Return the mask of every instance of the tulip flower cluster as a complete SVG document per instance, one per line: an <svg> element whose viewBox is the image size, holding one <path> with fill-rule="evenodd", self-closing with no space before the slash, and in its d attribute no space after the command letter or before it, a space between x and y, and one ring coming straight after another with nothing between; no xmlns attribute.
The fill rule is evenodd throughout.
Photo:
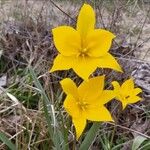
<svg viewBox="0 0 150 150"><path fill-rule="evenodd" d="M78 16L76 29L69 26L63 26L57 27L52 30L55 47L56 47L59 53L56 57L50 72L61 70L67 70L72 68L77 75L83 79L83 82L77 87L75 83L71 79L67 78L63 79L60 83L66 95L64 102L64 107L68 114L72 117L72 121L74 125L76 132L76 138L78 139L81 135L85 128L87 120L92 121L114 121L110 113L104 105L114 98L115 98L121 102L123 110L129 104L138 102L141 98L136 95L143 91L139 88L134 88L134 82L131 78L127 80L120 86L117 81L113 81L112 84L114 88L113 90L105 90L104 87L105 80L105 76L89 77L97 68L108 68L113 69L117 71L123 72L120 66L117 61L109 52L112 42L115 37L116 36L112 33L103 29L95 29L95 13L92 7L88 4L84 4L81 9Z"/></svg>

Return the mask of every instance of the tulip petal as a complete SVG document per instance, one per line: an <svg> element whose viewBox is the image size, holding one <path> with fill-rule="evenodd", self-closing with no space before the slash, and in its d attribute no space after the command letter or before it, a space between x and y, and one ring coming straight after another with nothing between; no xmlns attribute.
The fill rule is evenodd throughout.
<svg viewBox="0 0 150 150"><path fill-rule="evenodd" d="M130 96L130 97L123 101L122 102L121 100L123 109L125 109L128 104L132 104L137 102L141 100L141 97L137 96Z"/></svg>
<svg viewBox="0 0 150 150"><path fill-rule="evenodd" d="M129 104L125 101L121 101L123 111L127 106Z"/></svg>
<svg viewBox="0 0 150 150"><path fill-rule="evenodd" d="M121 87L123 91L125 90L128 94L127 90L128 91L130 89L134 89L134 82L132 78L131 78L127 80L122 84L122 86Z"/></svg>
<svg viewBox="0 0 150 150"><path fill-rule="evenodd" d="M101 95L102 91L104 87L104 76L100 76L92 78L91 78L87 81L83 81L78 88L78 92L81 98L85 100L88 104L92 104L95 103L94 99L97 100L96 98Z"/></svg>
<svg viewBox="0 0 150 150"><path fill-rule="evenodd" d="M79 49L80 49L81 45L81 40L80 35L74 28L67 26L61 26L56 28L55 27L52 31L54 40L54 43L58 51L65 56L70 56L74 54L77 54Z"/></svg>
<svg viewBox="0 0 150 150"><path fill-rule="evenodd" d="M76 136L78 140L84 130L86 125L86 120L84 116L80 115L81 116L77 118L73 118L72 120L75 127L76 132Z"/></svg>
<svg viewBox="0 0 150 150"><path fill-rule="evenodd" d="M58 54L54 60L54 62L52 68L51 67L50 72L53 72L59 70L67 70L71 68L72 66L70 62L72 62L71 59L72 61L72 57L66 56L64 56L60 54Z"/></svg>
<svg viewBox="0 0 150 150"><path fill-rule="evenodd" d="M129 104L135 103L141 100L141 97L137 96L130 96L127 100L128 104L131 103Z"/></svg>
<svg viewBox="0 0 150 150"><path fill-rule="evenodd" d="M112 100L114 97L115 99L116 93L112 90L105 90L101 93L101 97L100 95L99 100L97 98L97 100L99 103L104 105L105 104Z"/></svg>
<svg viewBox="0 0 150 150"><path fill-rule="evenodd" d="M142 89L140 88L135 88L133 91L133 95L136 95L142 92Z"/></svg>
<svg viewBox="0 0 150 150"><path fill-rule="evenodd" d="M90 105L86 111L86 119L92 121L113 121L113 120L110 113L104 106L96 105L94 106L93 104L90 108Z"/></svg>
<svg viewBox="0 0 150 150"><path fill-rule="evenodd" d="M70 95L67 95L67 96L64 102L64 107L68 114L73 117L79 117L80 115L80 110L77 104L76 98L75 100L74 97Z"/></svg>
<svg viewBox="0 0 150 150"><path fill-rule="evenodd" d="M89 31L94 30L95 22L95 13L93 9L90 5L86 4L84 4L81 9L77 20L77 32L78 30L80 34L82 39L84 39Z"/></svg>
<svg viewBox="0 0 150 150"><path fill-rule="evenodd" d="M68 56L64 56L60 54L58 54L54 61L54 63L50 71L51 72L53 72L59 70L66 70L72 68L76 73L78 75L85 80L88 80L88 78L92 72L93 73L96 69L98 65L99 61L99 59L98 58L84 57Z"/></svg>
<svg viewBox="0 0 150 150"><path fill-rule="evenodd" d="M119 91L120 90L120 86L118 82L117 81L113 81L111 84L113 85L114 89L115 90Z"/></svg>
<svg viewBox="0 0 150 150"><path fill-rule="evenodd" d="M103 68L107 68L114 69L114 70L122 72L122 70L120 66L115 59L111 54L107 53L107 54L99 58L99 67Z"/></svg>
<svg viewBox="0 0 150 150"><path fill-rule="evenodd" d="M111 46L112 42L112 39L115 38L115 35L108 31L101 29L95 29L97 30L92 30L87 36L85 43L86 47L88 51L88 55L92 57L97 57L105 55L109 50Z"/></svg>
<svg viewBox="0 0 150 150"><path fill-rule="evenodd" d="M130 97L125 100L127 101L123 100L125 101L121 101L122 105L122 109L124 110L128 104L132 104L137 102L141 100L141 97L137 96L130 96Z"/></svg>
<svg viewBox="0 0 150 150"><path fill-rule="evenodd" d="M64 92L68 95L71 94L74 98L78 98L78 91L75 83L69 78L66 78L64 79L60 82Z"/></svg>
<svg viewBox="0 0 150 150"><path fill-rule="evenodd" d="M73 67L72 67L74 71L75 71L77 75L81 77L82 79L87 80L88 80L88 78L96 69L98 65L99 61L100 60L96 58L92 58L87 56L88 57L80 57L76 58L76 64L75 62Z"/></svg>

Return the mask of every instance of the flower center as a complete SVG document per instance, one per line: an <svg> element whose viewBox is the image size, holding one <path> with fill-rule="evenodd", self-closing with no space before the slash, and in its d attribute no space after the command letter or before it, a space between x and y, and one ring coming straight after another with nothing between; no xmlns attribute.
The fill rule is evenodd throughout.
<svg viewBox="0 0 150 150"><path fill-rule="evenodd" d="M87 48L84 48L80 49L77 55L77 57L81 56L79 57L84 57L88 56L87 51L88 51Z"/></svg>
<svg viewBox="0 0 150 150"><path fill-rule="evenodd" d="M83 48L82 52L86 52L87 50L87 48Z"/></svg>
<svg viewBox="0 0 150 150"><path fill-rule="evenodd" d="M88 104L85 102L77 102L78 107L82 110L88 109L87 108Z"/></svg>
<svg viewBox="0 0 150 150"><path fill-rule="evenodd" d="M126 100L127 99L131 96L127 95L129 96L125 96Z"/></svg>

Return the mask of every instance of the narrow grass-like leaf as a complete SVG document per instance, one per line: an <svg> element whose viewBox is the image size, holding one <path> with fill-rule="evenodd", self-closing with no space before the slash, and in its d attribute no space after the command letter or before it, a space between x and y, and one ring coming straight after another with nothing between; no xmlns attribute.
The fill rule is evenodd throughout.
<svg viewBox="0 0 150 150"><path fill-rule="evenodd" d="M100 123L94 123L88 132L85 138L81 144L80 148L78 149L81 150L88 150L93 142L97 134L98 130L100 126Z"/></svg>
<svg viewBox="0 0 150 150"><path fill-rule="evenodd" d="M6 144L11 150L17 150L17 149L13 143L9 140L3 132L0 132L0 140Z"/></svg>
<svg viewBox="0 0 150 150"><path fill-rule="evenodd" d="M52 138L53 133L52 124L51 118L54 116L50 115L52 116L49 116L49 112L51 112L51 110L49 106L50 106L50 102L49 99L48 99L46 94L37 78L32 68L29 68L30 73L34 81L35 86L37 87L40 92L41 96L42 94L43 100L44 110L46 118L48 124L49 132L49 133Z"/></svg>
<svg viewBox="0 0 150 150"><path fill-rule="evenodd" d="M138 136L133 140L132 149L133 150L138 150L141 145L147 138L146 138L142 136Z"/></svg>
<svg viewBox="0 0 150 150"><path fill-rule="evenodd" d="M147 143L138 149L139 150L149 150L150 146L150 142Z"/></svg>
<svg viewBox="0 0 150 150"><path fill-rule="evenodd" d="M58 130L56 126L57 126L57 123L55 114L53 105L51 104L49 99L46 94L43 88L35 74L32 68L29 68L30 73L34 81L35 86L38 88L43 98L43 103L45 116L48 124L48 126L50 137L51 137L54 144L55 148L60 150L64 148L60 148L62 147L60 146L63 141L64 141L63 138L62 133L59 131Z"/></svg>

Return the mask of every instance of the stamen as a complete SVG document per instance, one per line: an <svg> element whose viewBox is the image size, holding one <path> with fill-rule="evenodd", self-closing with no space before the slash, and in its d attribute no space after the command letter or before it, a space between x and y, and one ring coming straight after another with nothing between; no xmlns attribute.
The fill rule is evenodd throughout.
<svg viewBox="0 0 150 150"><path fill-rule="evenodd" d="M81 110L85 110L87 108L88 104L84 102L77 102L77 104Z"/></svg>
<svg viewBox="0 0 150 150"><path fill-rule="evenodd" d="M131 96L127 96L125 97L126 99L130 97Z"/></svg>
<svg viewBox="0 0 150 150"><path fill-rule="evenodd" d="M87 48L81 48L83 49L79 49L77 55L75 56L80 57L78 56L83 57L84 57L88 56L87 52Z"/></svg>
<svg viewBox="0 0 150 150"><path fill-rule="evenodd" d="M88 50L85 48L81 51L86 52Z"/></svg>

